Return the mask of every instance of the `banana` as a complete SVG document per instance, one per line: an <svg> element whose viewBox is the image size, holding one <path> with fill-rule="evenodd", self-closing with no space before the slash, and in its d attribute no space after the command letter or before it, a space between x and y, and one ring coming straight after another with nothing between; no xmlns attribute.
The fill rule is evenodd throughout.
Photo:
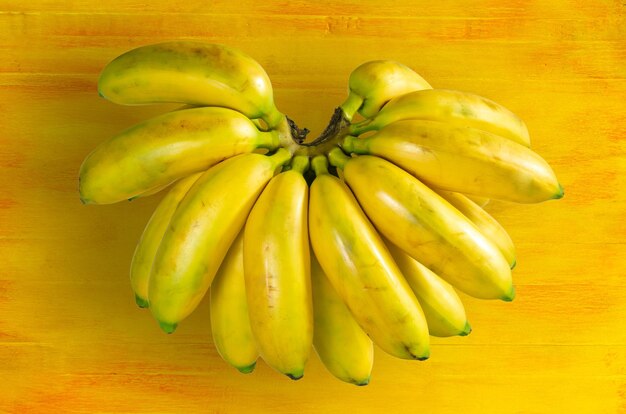
<svg viewBox="0 0 626 414"><path fill-rule="evenodd" d="M516 256L514 244L507 232L489 213L467 197L461 194L442 190L436 190L434 191L447 201L478 227L478 228L501 252L509 264L512 269L516 264Z"/></svg>
<svg viewBox="0 0 626 414"><path fill-rule="evenodd" d="M276 131L266 132L259 131L250 120L238 112L225 108L203 107L170 112L136 125L99 145L84 161L80 169L79 189L82 203L107 204L133 198L143 193L154 191L184 176L204 170L224 159L243 153L251 152L258 148L274 149L280 145Z"/></svg>
<svg viewBox="0 0 626 414"><path fill-rule="evenodd" d="M528 130L524 122L512 112L498 103L478 95L460 91L440 89L427 89L408 93L391 99L380 111L375 117L350 126L350 134L359 135L368 131L377 130L397 121L412 119L439 121L450 125L480 129L507 138L529 148L530 142Z"/></svg>
<svg viewBox="0 0 626 414"><path fill-rule="evenodd" d="M308 166L308 156L299 156L294 158L291 169L277 175L269 182L252 209L245 225L244 246L244 273L251 328L261 356L265 362L279 372L295 380L301 378L312 347L313 329L313 317L310 276L310 262L308 241L307 220L308 186L302 174Z"/></svg>
<svg viewBox="0 0 626 414"><path fill-rule="evenodd" d="M546 161L530 149L510 140L491 133L473 128L451 126L442 122L419 120L396 121L367 138L357 138L353 136L346 136L342 142L343 149L349 153L377 155L388 160L401 167L432 187L466 194L522 203L534 203L563 197L563 191L553 171Z"/></svg>
<svg viewBox="0 0 626 414"><path fill-rule="evenodd" d="M201 173L196 173L181 180L174 186L160 202L151 217L136 247L131 263L130 278L131 286L135 294L135 298L138 305L143 308L148 306L148 287L152 265L158 248L162 238L178 205L189 189L198 179Z"/></svg>
<svg viewBox="0 0 626 414"><path fill-rule="evenodd" d="M254 370L259 353L251 331L245 287L243 256L243 230L233 242L216 275L210 289L210 314L212 334L217 351L224 360L242 373L250 373Z"/></svg>
<svg viewBox="0 0 626 414"><path fill-rule="evenodd" d="M174 41L138 47L121 55L106 66L100 76L98 83L99 94L114 103L128 105L176 102L204 106L218 106L230 108L242 113L251 119L262 118L271 128L279 124L285 117L275 107L271 82L266 72L254 59L240 51L223 45L189 41Z"/></svg>
<svg viewBox="0 0 626 414"><path fill-rule="evenodd" d="M322 269L360 326L380 348L391 355L401 358L423 360L429 357L429 337L427 324L418 302L377 232L359 206L349 189L337 178L328 173L326 156L316 156L312 164L317 176L310 187L309 216L309 228L311 245Z"/></svg>
<svg viewBox="0 0 626 414"><path fill-rule="evenodd" d="M329 372L342 381L358 385L366 385L370 382L374 353L372 341L359 326L323 272L314 255L311 255L311 274L314 314L314 347L320 359Z"/></svg>
<svg viewBox="0 0 626 414"><path fill-rule="evenodd" d="M426 267L415 260L390 242L386 241L387 246L395 261L415 294L427 320L430 335L440 337L446 337L458 335L465 336L471 332L471 327L468 322L463 304L453 287Z"/></svg>
<svg viewBox="0 0 626 414"><path fill-rule="evenodd" d="M366 118L371 118L391 99L406 93L426 89L431 89L430 85L419 75L410 68L400 63L389 60L378 60L365 62L352 71L349 78L349 95L345 102L340 105L346 119L351 122L356 111Z"/></svg>
<svg viewBox="0 0 626 414"><path fill-rule="evenodd" d="M417 179L402 169L383 159L373 156L346 157L338 147L328 153L332 164L343 170L344 180L353 192L364 211L380 233L408 254L455 287L476 298L512 300L514 293L509 266L500 252L466 217Z"/></svg>
<svg viewBox="0 0 626 414"><path fill-rule="evenodd" d="M165 332L172 333L179 322L191 313L203 298L231 244L243 226L254 203L268 181L291 156L287 150L279 149L274 155L244 154L225 160L202 174L182 200L173 216L160 244L153 264L149 286L149 300L151 312Z"/></svg>

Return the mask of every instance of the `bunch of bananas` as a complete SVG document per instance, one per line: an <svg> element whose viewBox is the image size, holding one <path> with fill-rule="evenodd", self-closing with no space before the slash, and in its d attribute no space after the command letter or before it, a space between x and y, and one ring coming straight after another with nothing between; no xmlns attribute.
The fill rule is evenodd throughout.
<svg viewBox="0 0 626 414"><path fill-rule="evenodd" d="M499 104L480 96L452 90L434 89L410 68L393 61L370 61L358 67L350 74L348 99L339 106L324 133L315 140L304 140L305 132L275 107L271 83L264 69L248 55L223 45L178 41L140 47L123 54L107 65L98 82L100 96L122 105L179 102L187 106L140 123L102 143L85 160L80 170L79 196L85 204L106 204L148 196L168 188L140 238L131 265L131 284L139 307L148 307L164 332L172 333L210 291L210 319L215 346L222 358L242 372L252 372L259 356L275 369L293 379L301 378L312 347L331 373L343 381L365 386L370 380L374 344L397 358L424 360L429 357L429 336L467 335L471 329L456 289L477 298L512 300L515 294L510 273L516 262L514 246L506 231L480 205L490 198L529 204L562 197L563 191L549 165L531 149L527 127L517 116Z"/></svg>

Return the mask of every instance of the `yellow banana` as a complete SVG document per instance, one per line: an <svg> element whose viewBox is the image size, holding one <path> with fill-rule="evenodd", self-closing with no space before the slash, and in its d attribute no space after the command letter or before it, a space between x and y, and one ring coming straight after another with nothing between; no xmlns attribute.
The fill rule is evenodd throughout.
<svg viewBox="0 0 626 414"><path fill-rule="evenodd" d="M366 385L370 382L374 353L372 341L359 326L352 315L323 272L316 258L312 254L311 259L311 274L314 314L314 347L323 364L334 376L343 381L357 385Z"/></svg>
<svg viewBox="0 0 626 414"><path fill-rule="evenodd" d="M152 215L136 247L131 264L130 276L131 286L135 294L136 303L141 307L148 307L148 287L152 265L158 248L162 238L178 205L189 189L198 179L201 173L196 173L183 179L176 183L163 199L162 199Z"/></svg>
<svg viewBox="0 0 626 414"><path fill-rule="evenodd" d="M242 373L249 373L254 370L259 353L251 331L246 294L244 274L243 253L243 230L233 242L216 275L210 289L210 315L213 340L218 352L223 359Z"/></svg>
<svg viewBox="0 0 626 414"><path fill-rule="evenodd" d="M271 126L276 126L285 117L275 107L271 82L267 74L260 64L249 56L238 50L223 45L189 41L174 41L139 47L120 55L106 66L100 76L98 83L99 94L114 103L129 105L169 102L179 102L193 105L226 107L239 111L251 119L261 118Z"/></svg>
<svg viewBox="0 0 626 414"><path fill-rule="evenodd" d="M363 121L350 127L350 133L355 136L371 130L378 130L396 121L412 119L440 121L450 125L480 129L509 139L527 147L531 146L528 130L524 122L508 109L493 101L478 95L454 90L436 89L431 89L412 92L391 99L374 118Z"/></svg>
<svg viewBox="0 0 626 414"><path fill-rule="evenodd" d="M343 170L344 178L365 212L380 233L412 257L457 288L476 298L512 300L514 293L509 265L500 252L468 219L425 185L405 171L382 158L367 155L350 158L344 155L338 147L329 153L332 164Z"/></svg>
<svg viewBox="0 0 626 414"><path fill-rule="evenodd" d="M247 297L252 330L262 358L269 366L295 380L304 376L304 367L309 357L313 340L313 309L311 301L311 291L309 245L307 226L308 187L302 174L308 166L308 157L299 156L294 158L290 170L280 173L271 180L255 204L246 223L243 254Z"/></svg>
<svg viewBox="0 0 626 414"><path fill-rule="evenodd" d="M452 286L393 244L388 241L386 243L393 257L416 296L427 321L430 335L440 337L446 337L458 335L465 336L471 332L471 327L468 322L463 304L455 290Z"/></svg>
<svg viewBox="0 0 626 414"><path fill-rule="evenodd" d="M242 227L255 201L268 181L291 156L287 150L279 149L274 155L244 154L225 160L202 174L179 204L162 239L153 264L149 286L149 296L150 310L164 331L170 333L174 331L178 323L191 313L203 298L231 244Z"/></svg>
<svg viewBox="0 0 626 414"><path fill-rule="evenodd" d="M419 75L410 68L398 62L387 60L366 61L351 72L349 79L349 96L341 106L346 119L351 121L357 110L364 118L370 118L376 115L383 105L393 98L409 92L426 89L431 89L430 85Z"/></svg>
<svg viewBox="0 0 626 414"><path fill-rule="evenodd" d="M245 226L244 245L244 271L251 328L261 356L267 364L294 380L301 378L312 347L313 329L313 315L311 293L309 248L307 222L308 186L302 174L308 165L308 157L299 156L294 159L291 169L275 176L268 184L253 207Z"/></svg>
<svg viewBox="0 0 626 414"><path fill-rule="evenodd" d="M451 126L442 122L418 120L396 121L367 138L345 137L342 146L346 152L376 155L386 159L401 167L432 187L466 194L522 203L533 203L563 197L563 191L553 171L546 161L530 149L510 140L488 132L472 128Z"/></svg>
<svg viewBox="0 0 626 414"><path fill-rule="evenodd" d="M516 263L516 256L514 244L507 232L489 213L467 197L461 194L442 190L435 190L438 194L458 210L477 226L480 231L499 249L509 264L511 268L514 268Z"/></svg>
<svg viewBox="0 0 626 414"><path fill-rule="evenodd" d="M337 178L328 173L326 167L327 160L323 155L312 159L316 177L310 188L309 217L309 226L311 245L322 269L360 326L378 346L388 353L399 358L424 360L429 357L429 343L428 326L418 302L377 232L359 206L349 189Z"/></svg>
<svg viewBox="0 0 626 414"><path fill-rule="evenodd" d="M243 153L251 152L258 148L275 149L279 144L276 131L266 132L259 131L250 120L238 112L225 108L203 107L170 112L141 123L102 143L85 159L80 170L80 195L83 203L107 204L129 199L166 185L184 176L204 170L224 159Z"/></svg>

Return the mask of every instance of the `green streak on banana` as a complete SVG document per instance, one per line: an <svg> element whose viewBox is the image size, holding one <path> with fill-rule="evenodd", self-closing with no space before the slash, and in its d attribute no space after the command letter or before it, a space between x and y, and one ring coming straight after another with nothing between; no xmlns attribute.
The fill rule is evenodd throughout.
<svg viewBox="0 0 626 414"><path fill-rule="evenodd" d="M284 116L275 107L271 82L267 74L260 64L249 56L238 50L222 45L188 41L175 41L143 46L124 53L109 63L104 69L97 84L100 95L115 103L128 105L176 102L204 106L218 106L230 108L240 112L252 119L261 118L273 128Z"/></svg>
<svg viewBox="0 0 626 414"><path fill-rule="evenodd" d="M474 223L481 232L484 235L496 245L507 261L512 269L516 263L516 254L513 242L504 227L500 225L496 219L492 217L489 213L467 197L461 194L442 190L435 190L438 194L458 210L473 223Z"/></svg>
<svg viewBox="0 0 626 414"><path fill-rule="evenodd" d="M170 333L174 331L178 323L190 314L203 298L231 244L243 226L250 211L258 196L271 178L291 158L287 150L279 149L274 155L244 154L225 160L201 175L180 203L162 239L153 264L149 286L150 311L165 332Z"/></svg>
<svg viewBox="0 0 626 414"><path fill-rule="evenodd" d="M350 133L355 136L371 130L378 130L392 123L402 120L427 120L444 122L450 125L480 129L507 138L529 148L530 142L528 130L524 122L508 109L493 101L478 95L454 90L436 89L430 89L411 92L391 99L373 119L365 120L350 127Z"/></svg>
<svg viewBox="0 0 626 414"><path fill-rule="evenodd" d="M243 231L242 230L232 244L215 277L210 289L210 314L213 339L218 352L223 359L242 373L250 373L254 370L259 353L251 329L246 294L244 274L243 255Z"/></svg>
<svg viewBox="0 0 626 414"><path fill-rule="evenodd" d="M356 111L366 118L373 118L381 108L392 98L411 92L424 89L431 89L430 85L419 75L408 67L398 62L387 60L377 60L364 63L353 70L349 78L349 96L341 106L347 120L351 121Z"/></svg>
<svg viewBox="0 0 626 414"><path fill-rule="evenodd" d="M407 172L385 160L374 156L361 156L350 158L341 155L341 149L331 151L331 162L343 170L344 179L356 197L365 212L380 233L412 257L457 288L476 298L512 300L514 293L509 266L500 252L477 228L474 224L429 188Z"/></svg>
<svg viewBox="0 0 626 414"><path fill-rule="evenodd" d="M141 123L102 143L85 159L80 170L79 188L81 199L85 204L107 204L129 199L167 185L173 181L193 173L205 170L224 159L240 154L251 152L258 148L275 149L279 144L277 132L260 132L250 120L238 112L225 108L204 107L170 112Z"/></svg>
<svg viewBox="0 0 626 414"><path fill-rule="evenodd" d="M468 322L463 304L453 287L427 268L387 240L386 244L398 266L415 294L427 320L430 335L440 337L446 337L459 335L464 336L471 332L471 327Z"/></svg>
<svg viewBox="0 0 626 414"><path fill-rule="evenodd" d="M148 306L148 288L152 266L158 247L174 213L183 197L185 196L189 189L198 179L201 173L197 173L180 180L167 194L160 202L151 217L136 247L131 264L130 277L131 286L135 294L136 301L139 306L143 308Z"/></svg>
<svg viewBox="0 0 626 414"><path fill-rule="evenodd" d="M279 372L295 380L301 378L312 347L313 333L313 314L311 293L309 248L307 222L308 186L300 171L293 169L279 174L270 181L255 204L245 225L244 246L244 264L246 289L251 326L260 354L265 362Z"/></svg>
<svg viewBox="0 0 626 414"><path fill-rule="evenodd" d="M563 197L563 191L553 171L546 161L530 149L510 140L491 133L473 128L451 126L442 122L419 120L406 120L392 123L369 137L360 139L352 136L344 137L341 147L347 152L380 156L401 167L432 187L466 194L522 203L535 203Z"/></svg>
<svg viewBox="0 0 626 414"><path fill-rule="evenodd" d="M352 315L323 272L316 258L312 254L311 261L311 274L314 314L314 347L324 366L337 378L345 382L357 385L367 385L370 380L373 363L374 353L372 341L359 326Z"/></svg>
<svg viewBox="0 0 626 414"><path fill-rule="evenodd" d="M309 216L309 227L311 244L320 265L336 291L361 327L379 347L389 354L400 358L424 360L429 356L429 337L427 324L418 302L377 232L346 185L338 179L325 171L326 157L319 156L314 158L312 163L317 176L310 187Z"/></svg>

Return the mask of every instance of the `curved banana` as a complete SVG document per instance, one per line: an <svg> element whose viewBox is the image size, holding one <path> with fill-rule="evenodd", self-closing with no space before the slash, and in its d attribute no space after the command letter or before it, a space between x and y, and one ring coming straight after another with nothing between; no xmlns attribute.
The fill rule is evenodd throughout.
<svg viewBox="0 0 626 414"><path fill-rule="evenodd" d="M467 336L471 331L471 327L468 322L463 304L453 287L430 270L390 242L386 241L387 246L395 261L415 294L427 320L430 335L440 337L459 336Z"/></svg>
<svg viewBox="0 0 626 414"><path fill-rule="evenodd" d="M423 360L429 357L429 337L427 324L418 302L377 232L370 222L350 191L343 182L328 173L326 167L327 160L323 155L313 158L313 165L316 175L310 189L309 216L309 226L311 245L322 269L360 326L381 349L398 358Z"/></svg>
<svg viewBox="0 0 626 414"><path fill-rule="evenodd" d="M350 126L350 133L355 136L371 130L378 130L396 121L412 119L439 121L450 125L480 129L509 139L527 147L530 147L530 139L527 127L521 119L505 107L491 100L475 94L453 90L439 89L427 89L408 93L391 99L380 111L375 117Z"/></svg>
<svg viewBox="0 0 626 414"><path fill-rule="evenodd" d="M482 234L486 236L501 252L509 264L512 269L516 264L516 254L513 242L507 232L502 225L486 211L477 204L462 194L458 193L441 190L434 191L447 201L478 227Z"/></svg>
<svg viewBox="0 0 626 414"><path fill-rule="evenodd" d="M138 305L143 308L148 306L148 286L153 262L162 238L178 205L189 189L198 179L201 173L197 173L178 181L160 202L151 217L136 247L131 263L130 278L131 286L135 294L135 298Z"/></svg>
<svg viewBox="0 0 626 414"><path fill-rule="evenodd" d="M254 370L259 353L251 331L245 287L243 257L243 230L233 242L220 267L211 285L210 292L210 314L212 334L217 351L224 360L242 373L250 373Z"/></svg>
<svg viewBox="0 0 626 414"><path fill-rule="evenodd" d="M227 107L240 112L252 119L261 118L273 128L285 117L275 107L271 82L267 74L260 64L249 56L238 50L219 44L212 44L190 41L174 41L143 46L126 52L109 63L101 73L98 83L99 94L114 103L129 105L169 102L176 102L194 105Z"/></svg>
<svg viewBox="0 0 626 414"><path fill-rule="evenodd" d="M418 120L396 121L367 138L357 138L349 135L343 140L342 147L349 153L377 155L388 160L401 167L432 187L466 194L522 203L534 203L563 197L563 191L553 171L546 161L530 149L508 139L474 128L450 126L442 122Z"/></svg>
<svg viewBox="0 0 626 414"><path fill-rule="evenodd" d="M393 98L409 92L426 89L431 89L430 85L419 75L410 68L400 63L389 60L377 60L367 62L362 64L352 71L349 78L349 95L345 102L340 105L346 119L350 122L357 111L365 118L370 118L376 115L383 105Z"/></svg>
<svg viewBox="0 0 626 414"><path fill-rule="evenodd" d="M509 265L500 252L466 217L417 179L402 169L383 159L372 156L361 156L350 158L344 155L338 147L329 153L332 164L342 169L344 178L365 212L380 233L408 254L455 287L474 297L485 299L501 299L509 301L513 299L514 293Z"/></svg>
<svg viewBox="0 0 626 414"><path fill-rule="evenodd" d="M251 121L239 112L224 108L210 107L202 107L170 112L136 125L99 145L84 161L81 167L79 188L81 200L85 203L107 204L129 199L166 185L179 178L206 169L220 161L238 154L251 152L258 148L275 149L279 144L277 132L260 132Z"/></svg>
<svg viewBox="0 0 626 414"><path fill-rule="evenodd" d="M291 156L287 150L279 149L274 155L244 154L225 160L202 174L179 204L162 239L153 264L149 286L149 296L150 310L165 332L172 333L179 322L191 313L203 298L231 244L243 226L254 203L268 181Z"/></svg>
<svg viewBox="0 0 626 414"><path fill-rule="evenodd" d="M315 349L325 367L337 378L345 382L357 385L367 385L370 380L373 363L374 353L372 341L359 326L352 315L327 278L313 254L311 260L311 274L314 314L314 336L313 341Z"/></svg>
<svg viewBox="0 0 626 414"><path fill-rule="evenodd" d="M302 174L308 165L308 157L295 157L290 170L281 173L272 178L254 205L245 226L244 245L244 273L251 328L261 356L267 364L294 380L301 378L312 347L313 329L313 312L312 308L307 220L308 186Z"/></svg>

